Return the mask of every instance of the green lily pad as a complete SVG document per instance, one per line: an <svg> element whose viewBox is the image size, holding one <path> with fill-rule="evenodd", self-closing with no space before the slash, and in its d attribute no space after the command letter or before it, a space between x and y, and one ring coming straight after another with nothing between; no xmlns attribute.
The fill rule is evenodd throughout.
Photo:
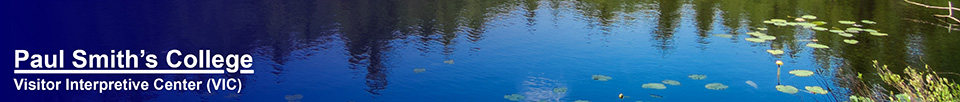
<svg viewBox="0 0 960 102"><path fill-rule="evenodd" d="M881 33L877 32L878 33L870 33L871 35L878 36L887 36L889 35L885 33Z"/></svg>
<svg viewBox="0 0 960 102"><path fill-rule="evenodd" d="M416 68L412 70L416 73L420 73L426 71L426 69L424 68Z"/></svg>
<svg viewBox="0 0 960 102"><path fill-rule="evenodd" d="M776 23L773 21L768 21L770 20L766 21L763 21L763 23L770 24Z"/></svg>
<svg viewBox="0 0 960 102"><path fill-rule="evenodd" d="M787 22L785 19L770 19L770 21L777 22L785 22L783 23Z"/></svg>
<svg viewBox="0 0 960 102"><path fill-rule="evenodd" d="M447 61L443 61L443 63L450 64L454 64L454 60L445 60Z"/></svg>
<svg viewBox="0 0 960 102"><path fill-rule="evenodd" d="M852 21L840 20L842 21L838 21L838 23L843 24L854 24L857 22Z"/></svg>
<svg viewBox="0 0 960 102"><path fill-rule="evenodd" d="M796 24L805 28L810 28L815 27L818 25L811 23L798 23Z"/></svg>
<svg viewBox="0 0 960 102"><path fill-rule="evenodd" d="M757 30L759 30L764 31L769 29L766 28L757 28Z"/></svg>
<svg viewBox="0 0 960 102"><path fill-rule="evenodd" d="M808 43L806 46L813 48L830 48L828 46L820 44L814 43Z"/></svg>
<svg viewBox="0 0 960 102"><path fill-rule="evenodd" d="M775 55L779 55L784 53L784 51L782 50L765 50L769 53Z"/></svg>
<svg viewBox="0 0 960 102"><path fill-rule="evenodd" d="M760 43L765 42L765 40L764 39L756 38L746 38L744 39L751 42Z"/></svg>
<svg viewBox="0 0 960 102"><path fill-rule="evenodd" d="M860 28L856 28L850 27L852 28L848 28L845 30L853 30L858 31L862 31L864 30Z"/></svg>
<svg viewBox="0 0 960 102"><path fill-rule="evenodd" d="M801 18L810 19L817 19L817 17L812 15L804 15L802 16L801 17Z"/></svg>
<svg viewBox="0 0 960 102"><path fill-rule="evenodd" d="M810 23L812 23L818 25L824 25L829 23L822 21L814 21Z"/></svg>
<svg viewBox="0 0 960 102"><path fill-rule="evenodd" d="M613 78L605 75L594 75L593 74L592 79L599 81L609 81L607 80L611 79Z"/></svg>
<svg viewBox="0 0 960 102"><path fill-rule="evenodd" d="M512 101L521 101L519 100L526 98L522 95L518 94L510 94L512 95L507 95L503 96L504 98Z"/></svg>
<svg viewBox="0 0 960 102"><path fill-rule="evenodd" d="M575 101L572 102L590 102L592 101L584 100L577 100Z"/></svg>
<svg viewBox="0 0 960 102"><path fill-rule="evenodd" d="M857 44L859 41L852 39L845 39L843 40L845 43L852 44Z"/></svg>
<svg viewBox="0 0 960 102"><path fill-rule="evenodd" d="M872 33L877 32L879 32L873 29L862 29L862 31L871 32Z"/></svg>
<svg viewBox="0 0 960 102"><path fill-rule="evenodd" d="M759 39L766 40L775 40L776 38L777 37L766 35L762 36L758 36Z"/></svg>
<svg viewBox="0 0 960 102"><path fill-rule="evenodd" d="M774 25L779 26L787 26L788 24L784 22L775 22Z"/></svg>
<svg viewBox="0 0 960 102"><path fill-rule="evenodd" d="M829 92L825 90L821 87L817 86L805 86L805 89L811 92L818 94L826 94Z"/></svg>
<svg viewBox="0 0 960 102"><path fill-rule="evenodd" d="M567 91L569 89L565 87L560 87L562 88L554 88L553 91L557 93L563 93Z"/></svg>
<svg viewBox="0 0 960 102"><path fill-rule="evenodd" d="M838 33L838 35L845 37L853 37L854 35L853 34L845 33Z"/></svg>
<svg viewBox="0 0 960 102"><path fill-rule="evenodd" d="M692 74L688 76L689 78L697 80L701 80L706 78L707 76L706 75Z"/></svg>
<svg viewBox="0 0 960 102"><path fill-rule="evenodd" d="M862 23L869 24L876 24L876 22L868 20L861 20Z"/></svg>
<svg viewBox="0 0 960 102"><path fill-rule="evenodd" d="M670 85L681 85L681 83L675 80L671 80L667 79L669 80L663 80L662 83Z"/></svg>
<svg viewBox="0 0 960 102"><path fill-rule="evenodd" d="M805 77L810 76L814 74L814 72L807 70L793 70L788 72L789 74L793 74L799 77Z"/></svg>
<svg viewBox="0 0 960 102"><path fill-rule="evenodd" d="M711 83L704 86L708 89L717 90L722 90L728 88L728 86L724 85L721 83Z"/></svg>
<svg viewBox="0 0 960 102"><path fill-rule="evenodd" d="M647 84L643 84L642 87L642 88L655 89L664 89L666 88L664 84L658 83L645 83Z"/></svg>
<svg viewBox="0 0 960 102"><path fill-rule="evenodd" d="M792 86L788 85L778 85L776 86L775 86L777 90L782 92L785 93L793 94L798 92L799 90L796 88Z"/></svg>
<svg viewBox="0 0 960 102"><path fill-rule="evenodd" d="M845 31L839 30L829 30L829 32L836 33L842 33Z"/></svg>
<svg viewBox="0 0 960 102"><path fill-rule="evenodd" d="M731 38L734 36L730 34L713 34L713 36L715 36L725 38Z"/></svg>
<svg viewBox="0 0 960 102"><path fill-rule="evenodd" d="M784 23L789 26L794 26L798 25L798 23L792 22L786 22L788 23Z"/></svg>
<svg viewBox="0 0 960 102"><path fill-rule="evenodd" d="M827 28L819 27L812 27L811 29L819 31L824 31L829 30Z"/></svg>
<svg viewBox="0 0 960 102"><path fill-rule="evenodd" d="M762 36L766 35L766 34L759 32L750 32L746 33L746 34L754 36Z"/></svg>

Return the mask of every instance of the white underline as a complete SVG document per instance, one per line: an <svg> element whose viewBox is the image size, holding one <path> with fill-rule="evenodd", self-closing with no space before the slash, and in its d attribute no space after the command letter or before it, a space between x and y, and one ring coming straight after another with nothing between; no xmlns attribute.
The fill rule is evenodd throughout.
<svg viewBox="0 0 960 102"><path fill-rule="evenodd" d="M218 70L14 70L14 74L224 74L227 72L222 69ZM253 74L255 70L240 70L239 73L244 74Z"/></svg>

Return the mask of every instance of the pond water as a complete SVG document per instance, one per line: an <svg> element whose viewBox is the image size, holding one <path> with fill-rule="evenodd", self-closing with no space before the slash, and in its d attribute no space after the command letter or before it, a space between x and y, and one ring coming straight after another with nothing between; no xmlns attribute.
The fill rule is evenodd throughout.
<svg viewBox="0 0 960 102"><path fill-rule="evenodd" d="M11 20L18 25L10 33L27 33L9 41L26 42L38 40L79 43L39 43L29 46L13 46L25 49L70 49L75 48L98 49L184 49L209 49L226 52L253 53L257 58L253 68L259 73L244 76L246 89L240 94L181 91L158 91L100 94L80 92L52 93L72 95L47 100L218 101L288 101L287 97L303 97L290 100L309 102L394 102L399 101L422 102L459 101L470 102L487 102L510 101L503 96L514 94L522 95L521 101L564 101L588 100L593 102L674 101L762 101L773 102L818 101L845 101L855 86L845 79L861 73L867 82L879 83L872 60L888 65L896 72L907 66L929 65L939 72L960 73L960 28L953 28L954 21L932 16L950 12L912 5L899 0L635 0L404 0L391 1L371 0L343 0L229 1L136 1L28 3L10 8L30 9L35 11L13 11L21 20ZM871 20L878 24L859 24L863 27L890 34L876 37L862 32L849 38L832 33L791 26L776 26L762 22L771 19L784 19L791 21L803 15L814 15L818 18L808 20L828 22L819 26L831 29L844 29L852 26L836 22L842 20L854 21ZM803 90L803 86L819 86L829 90L828 94L803 93L789 94L775 90L778 84L795 86ZM777 39L760 43L746 41L757 28L767 28L766 34ZM679 81L682 85L666 85L665 89L642 88L643 84L660 82L667 79ZM221 75L186 76L178 75L139 75L132 78L168 77L181 78L225 77ZM799 77L786 73L792 70L808 70L816 72L811 77ZM707 89L703 86L710 83L721 83L730 87L720 90ZM920 3L946 6L946 0L928 0ZM808 42L830 46L825 50L807 47ZM593 75L605 75L612 78L606 81L593 80ZM783 49L783 55L770 55L768 49ZM706 75L702 80L690 79L691 74ZM23 92L28 95L52 94L48 92ZM844 39L856 39L858 44L846 44ZM784 62L778 75L777 59ZM566 88L566 92L555 92L554 88ZM943 76L956 80L959 76ZM126 94L126 97L105 97ZM621 92L626 98L618 98Z"/></svg>

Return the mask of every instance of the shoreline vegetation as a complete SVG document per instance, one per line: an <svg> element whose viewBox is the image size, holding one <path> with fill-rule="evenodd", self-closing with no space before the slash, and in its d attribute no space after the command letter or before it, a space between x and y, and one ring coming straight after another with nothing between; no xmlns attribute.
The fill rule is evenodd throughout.
<svg viewBox="0 0 960 102"><path fill-rule="evenodd" d="M883 83L871 85L866 84L862 79L862 75L858 73L857 80L861 88L851 89L861 92L859 93L855 93L849 96L849 102L873 102L877 101L906 102L956 102L960 101L960 84L941 77L927 65L922 68L915 68L908 66L905 68L902 74L893 72L888 69L887 65L880 65L877 60L873 60L874 66L876 68L878 76L882 79ZM884 88L892 88L893 90L888 91Z"/></svg>

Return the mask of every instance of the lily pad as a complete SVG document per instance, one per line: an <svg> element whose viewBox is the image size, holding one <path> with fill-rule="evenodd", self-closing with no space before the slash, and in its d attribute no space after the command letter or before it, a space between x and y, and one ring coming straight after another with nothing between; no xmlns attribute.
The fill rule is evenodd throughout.
<svg viewBox="0 0 960 102"><path fill-rule="evenodd" d="M681 85L681 83L675 80L671 80L667 79L669 80L663 80L662 83L670 85Z"/></svg>
<svg viewBox="0 0 960 102"><path fill-rule="evenodd" d="M845 30L843 30L848 32L846 33L852 33L857 34L855 33L860 33L860 31L852 30Z"/></svg>
<svg viewBox="0 0 960 102"><path fill-rule="evenodd" d="M722 90L728 88L729 86L724 85L721 83L711 83L704 86L708 89L717 90Z"/></svg>
<svg viewBox="0 0 960 102"><path fill-rule="evenodd" d="M413 71L416 73L420 73L426 71L426 69L424 68L415 68Z"/></svg>
<svg viewBox="0 0 960 102"><path fill-rule="evenodd" d="M761 43L766 41L764 39L756 38L745 38L745 40L756 43Z"/></svg>
<svg viewBox="0 0 960 102"><path fill-rule="evenodd" d="M805 86L805 89L813 93L820 94L826 94L829 92L825 90L821 87L817 86Z"/></svg>
<svg viewBox="0 0 960 102"><path fill-rule="evenodd" d="M763 21L763 23L770 24L776 23L773 21Z"/></svg>
<svg viewBox="0 0 960 102"><path fill-rule="evenodd" d="M819 31L824 31L829 30L827 28L819 27L812 27L811 29Z"/></svg>
<svg viewBox="0 0 960 102"><path fill-rule="evenodd" d="M799 24L798 23L792 22L788 22L784 24L791 26L795 26Z"/></svg>
<svg viewBox="0 0 960 102"><path fill-rule="evenodd" d="M762 36L758 36L759 39L766 40L775 40L776 38L777 37L766 35Z"/></svg>
<svg viewBox="0 0 960 102"><path fill-rule="evenodd" d="M569 89L565 87L560 87L562 88L554 88L553 91L557 93L563 93L567 91Z"/></svg>
<svg viewBox="0 0 960 102"><path fill-rule="evenodd" d="M852 27L850 28L845 29L847 30L851 30L858 31L862 31L864 30L860 28L856 28Z"/></svg>
<svg viewBox="0 0 960 102"><path fill-rule="evenodd" d="M512 101L521 101L519 100L526 98L522 95L518 94L510 94L512 95L507 95L503 96L504 98Z"/></svg>
<svg viewBox="0 0 960 102"><path fill-rule="evenodd" d="M810 28L815 27L818 25L811 23L798 23L796 24L805 28Z"/></svg>
<svg viewBox="0 0 960 102"><path fill-rule="evenodd" d="M818 25L823 25L827 24L827 22L821 21L814 21L810 23L812 23Z"/></svg>
<svg viewBox="0 0 960 102"><path fill-rule="evenodd" d="M762 36L766 35L766 34L759 32L750 32L746 33L746 34L754 36Z"/></svg>
<svg viewBox="0 0 960 102"><path fill-rule="evenodd" d="M885 33L881 33L877 32L878 33L870 33L871 35L878 36L887 36L889 35Z"/></svg>
<svg viewBox="0 0 960 102"><path fill-rule="evenodd" d="M782 50L765 50L769 53L775 55L779 55L784 53L784 51Z"/></svg>
<svg viewBox="0 0 960 102"><path fill-rule="evenodd" d="M643 84L642 87L642 88L655 89L664 89L666 88L664 84L658 83L645 83L647 84Z"/></svg>
<svg viewBox="0 0 960 102"><path fill-rule="evenodd" d="M701 80L706 78L707 76L706 75L692 74L688 76L689 78L697 80Z"/></svg>
<svg viewBox="0 0 960 102"><path fill-rule="evenodd" d="M829 30L829 32L836 33L842 33L845 31L839 30Z"/></svg>
<svg viewBox="0 0 960 102"><path fill-rule="evenodd" d="M769 29L766 28L757 28L757 30L759 30L764 31Z"/></svg>
<svg viewBox="0 0 960 102"><path fill-rule="evenodd" d="M868 20L861 20L862 23L869 24L876 24L876 22Z"/></svg>
<svg viewBox="0 0 960 102"><path fill-rule="evenodd" d="M872 33L877 32L879 32L873 29L862 29L862 31L871 32Z"/></svg>
<svg viewBox="0 0 960 102"><path fill-rule="evenodd" d="M613 78L605 75L594 75L593 74L592 79L599 81L609 81L607 80L611 79Z"/></svg>
<svg viewBox="0 0 960 102"><path fill-rule="evenodd" d="M774 25L779 26L787 26L788 24L784 22L775 22Z"/></svg>
<svg viewBox="0 0 960 102"><path fill-rule="evenodd" d="M730 34L713 34L713 36L725 38L731 38L734 36Z"/></svg>
<svg viewBox="0 0 960 102"><path fill-rule="evenodd" d="M842 21L838 21L838 23L843 24L854 24L857 22L852 21L840 20Z"/></svg>
<svg viewBox="0 0 960 102"><path fill-rule="evenodd" d="M690 74L690 75L686 77L690 77L690 79L698 80L702 80L707 78L707 75L694 74Z"/></svg>
<svg viewBox="0 0 960 102"><path fill-rule="evenodd" d="M817 19L817 17L812 15L804 15L802 16L801 17L801 18L810 19Z"/></svg>
<svg viewBox="0 0 960 102"><path fill-rule="evenodd" d="M770 19L770 21L777 22L785 22L783 23L787 22L785 19Z"/></svg>
<svg viewBox="0 0 960 102"><path fill-rule="evenodd" d="M450 64L454 64L454 60L445 60L447 61L443 61L443 63Z"/></svg>
<svg viewBox="0 0 960 102"><path fill-rule="evenodd" d="M820 44L814 43L808 43L806 46L813 48L830 48L828 46Z"/></svg>
<svg viewBox="0 0 960 102"><path fill-rule="evenodd" d="M845 39L843 40L845 43L852 44L857 44L859 41L852 39Z"/></svg>
<svg viewBox="0 0 960 102"><path fill-rule="evenodd" d="M799 90L796 88L792 86L788 85L779 85L775 86L777 90L785 93L793 94L798 92Z"/></svg>
<svg viewBox="0 0 960 102"><path fill-rule="evenodd" d="M853 37L854 35L853 34L845 33L838 33L838 35L845 37Z"/></svg>
<svg viewBox="0 0 960 102"><path fill-rule="evenodd" d="M810 76L814 74L814 72L807 70L793 70L788 72L789 74L793 74L799 77L805 77Z"/></svg>

